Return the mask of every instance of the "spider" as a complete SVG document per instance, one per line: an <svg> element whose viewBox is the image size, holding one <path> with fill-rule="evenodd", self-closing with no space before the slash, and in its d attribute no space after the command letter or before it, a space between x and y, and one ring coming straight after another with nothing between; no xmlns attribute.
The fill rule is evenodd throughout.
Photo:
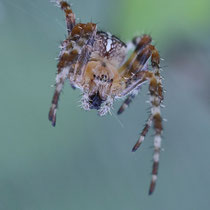
<svg viewBox="0 0 210 210"><path fill-rule="evenodd" d="M66 1L56 0L55 2L65 13L68 37L61 43L61 49L58 60L55 89L49 114L49 119L54 127L56 123L56 113L59 97L66 79L70 80L70 84L74 89L79 88L82 92L81 107L86 110L94 109L98 110L98 114L102 116L108 113L112 107L114 99L127 97L118 111L120 115L128 106L138 92L141 85L148 80L149 88L151 108L150 114L137 142L131 151L136 151L144 140L147 133L153 123L155 132L152 177L149 189L149 196L153 193L156 184L159 162L159 155L161 146L162 124L162 119L160 109L163 98L163 91L159 67L160 57L156 48L151 44L152 38L148 35L144 35L140 37L136 37L127 45L115 36L105 32L97 30L97 25L91 22L86 24L80 23L76 23L75 15L70 6ZM136 48L126 61L126 57L131 47ZM148 64L151 60L152 71L148 70Z"/></svg>

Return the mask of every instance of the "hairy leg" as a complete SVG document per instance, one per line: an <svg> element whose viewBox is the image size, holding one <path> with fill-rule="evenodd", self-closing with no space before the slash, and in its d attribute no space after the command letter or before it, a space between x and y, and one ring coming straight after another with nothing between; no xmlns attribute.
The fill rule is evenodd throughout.
<svg viewBox="0 0 210 210"><path fill-rule="evenodd" d="M59 58L59 62L57 66L58 68L58 72L56 78L56 85L54 95L52 101L52 103L49 114L49 119L52 123L54 127L56 123L56 109L57 111L59 97L63 87L64 82L67 77L69 78L71 84L74 85L74 75L76 79L77 77L83 73L86 65L89 60L90 54L92 51L92 47L94 42L94 38L96 33L96 25L91 23L87 23L89 24L77 24L72 30L71 35L68 39L64 41L61 47L61 52ZM84 46L79 47L74 41L75 37L80 37L81 40L85 40L84 42ZM86 41L85 39L86 36Z"/></svg>
<svg viewBox="0 0 210 210"><path fill-rule="evenodd" d="M145 57L146 53L144 52L146 47L150 44L152 40L150 36L146 35L141 36L143 37L135 37L130 45L132 45L136 46L135 50L134 51L129 58L122 66L118 71L122 74L121 75L126 77L130 77L131 75L136 73L142 69L146 62L143 62L142 58ZM133 48L131 47L127 46L130 48ZM143 55L145 56L142 56Z"/></svg>
<svg viewBox="0 0 210 210"><path fill-rule="evenodd" d="M68 75L71 68L71 65L76 61L78 56L78 52L76 50L72 50L69 52L65 52L60 55L59 62L57 66L58 68L58 70L56 78L55 90L54 93L51 106L48 117L54 127L56 124L56 112L58 105L59 98L65 81Z"/></svg>
<svg viewBox="0 0 210 210"><path fill-rule="evenodd" d="M134 152L139 148L141 144L144 140L145 137L148 132L150 127L151 127L152 121L152 115L150 115L142 131L138 140L134 146L132 150L132 152Z"/></svg>
<svg viewBox="0 0 210 210"><path fill-rule="evenodd" d="M88 23L86 24L77 24L73 30L72 32L72 36L76 36L78 35L80 36L81 47L81 52L78 58L77 62L75 66L74 72L74 76L73 80L79 82L81 82L82 79L85 71L85 68L88 62L89 62L90 56L92 52L95 39L97 30L96 24L92 23ZM79 48L80 46L76 46Z"/></svg>
<svg viewBox="0 0 210 210"><path fill-rule="evenodd" d="M158 52L154 46L152 46L152 56L151 58L152 66L154 73L154 77L150 79L150 83L149 88L150 93L151 111L154 129L155 130L154 145L153 164L152 175L152 179L150 185L149 194L152 194L155 188L157 178L159 162L159 159L161 147L161 137L163 128L162 123L162 119L160 109L161 103L163 99L163 92L162 83L160 75L160 70L159 65L160 61L160 57Z"/></svg>
<svg viewBox="0 0 210 210"><path fill-rule="evenodd" d="M118 115L123 113L125 110L126 109L127 109L130 104L135 97L135 95L133 94L131 94L128 96L127 97L122 104L117 113Z"/></svg>
<svg viewBox="0 0 210 210"><path fill-rule="evenodd" d="M163 92L160 74L159 65L160 61L160 57L158 52L154 46L150 44L151 40L150 36L144 35L137 45L135 50L128 60L119 70L122 76L122 78L125 82L125 88L121 95L122 97L132 91L140 85L145 81L149 81L149 86L151 109L151 115L148 120L141 134L139 139L133 148L133 151L136 151L142 142L152 123L155 131L154 144L153 166L152 173L152 179L150 185L149 194L152 194L155 188L157 177L159 161L159 156L161 145L162 123L162 119L160 111L160 106L163 99ZM145 66L150 58L152 64L153 72L145 70ZM130 98L128 98L127 105L130 101Z"/></svg>
<svg viewBox="0 0 210 210"><path fill-rule="evenodd" d="M150 42L149 40L151 40L148 35L144 35L142 36L137 36L135 37L130 41L126 43L127 48L126 46L126 50L127 54L130 50L133 50L134 51L137 46L140 44L140 45L142 44L142 47L144 47L142 43L141 44L139 43L143 40L142 39L144 40L146 36L147 38L148 36L148 40L146 43L146 41L143 41L145 45L147 42L149 44Z"/></svg>
<svg viewBox="0 0 210 210"><path fill-rule="evenodd" d="M66 22L67 30L68 34L70 34L76 23L75 16L75 15L72 10L69 4L65 1L59 0L55 0L55 2L65 13L66 18Z"/></svg>
<svg viewBox="0 0 210 210"><path fill-rule="evenodd" d="M118 115L123 113L129 106L130 104L138 94L139 91L141 86L137 86L137 87L134 91L133 90L131 94L127 96L127 97L122 104L117 113Z"/></svg>
<svg viewBox="0 0 210 210"><path fill-rule="evenodd" d="M124 96L128 94L143 83L146 79L142 79L144 74L143 72L147 70L148 62L152 54L152 48L150 44L152 40L150 36L146 35L145 35L141 37L141 40L139 37L135 38L134 39L136 47L134 52L132 53L130 57L125 63L119 70L119 72L125 84L125 89L122 91L121 96Z"/></svg>
<svg viewBox="0 0 210 210"><path fill-rule="evenodd" d="M148 80L149 82L150 101L151 105L151 118L154 128L155 132L154 141L154 150L153 159L152 178L149 190L149 195L151 195L154 191L156 183L157 177L158 172L159 160L161 145L161 137L163 128L162 123L162 119L160 110L161 106L161 103L163 99L163 92L162 83L160 75L160 70L159 65L160 61L160 57L158 52L154 46L150 45L151 55L151 60L153 71L153 72L148 71L144 71L144 75L143 78ZM140 138L136 145L134 146L133 151L136 151L143 138L146 134L151 124L150 117L141 134Z"/></svg>

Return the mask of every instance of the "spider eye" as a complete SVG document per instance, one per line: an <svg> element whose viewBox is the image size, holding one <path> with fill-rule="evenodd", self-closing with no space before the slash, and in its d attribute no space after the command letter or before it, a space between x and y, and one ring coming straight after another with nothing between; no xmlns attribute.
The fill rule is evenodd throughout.
<svg viewBox="0 0 210 210"><path fill-rule="evenodd" d="M94 94L89 97L90 108L93 109L97 109L97 111L100 107L103 101L100 96L98 92Z"/></svg>

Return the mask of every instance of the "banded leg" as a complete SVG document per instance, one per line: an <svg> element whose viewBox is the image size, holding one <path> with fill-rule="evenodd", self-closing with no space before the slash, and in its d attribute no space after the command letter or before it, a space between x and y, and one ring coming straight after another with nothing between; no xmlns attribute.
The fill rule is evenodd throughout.
<svg viewBox="0 0 210 210"><path fill-rule="evenodd" d="M151 117L155 132L154 143L153 165L152 172L152 179L150 185L149 191L149 195L151 195L154 191L156 183L157 177L158 172L159 160L161 145L161 136L163 128L162 125L162 119L160 109L161 103L163 99L163 92L159 66L160 61L160 57L158 52L154 46L150 45L151 53L151 62L152 64L153 72L147 71L144 72L144 78L148 80L149 80L150 104L151 102Z"/></svg>
<svg viewBox="0 0 210 210"><path fill-rule="evenodd" d="M150 45L151 41L151 37L146 35L144 35L140 40L136 47L135 51L133 53L128 60L119 70L125 83L125 89L122 91L121 96L126 95L133 90L143 83L146 79L141 80L144 74L142 72L147 70L147 64L152 54L152 45Z"/></svg>
<svg viewBox="0 0 210 210"><path fill-rule="evenodd" d="M161 79L160 74L160 70L159 65L160 61L160 57L158 52L154 46L150 46L153 48L152 51L152 55L151 59L152 67L154 71L154 77L150 79L149 92L150 90L150 101L152 106L151 108L151 112L153 120L153 124L155 132L154 143L153 165L152 174L152 179L150 185L149 192L150 196L153 192L155 188L157 178L159 162L159 159L161 147L161 136L163 128L162 123L162 119L160 110L160 106L163 99L163 91Z"/></svg>
<svg viewBox="0 0 210 210"><path fill-rule="evenodd" d="M59 0L55 0L56 4L65 12L66 19L66 23L67 29L68 34L70 34L70 33L74 27L76 23L75 16L75 15L72 10L69 4L65 1Z"/></svg>
<svg viewBox="0 0 210 210"><path fill-rule="evenodd" d="M50 121L51 121L53 126L57 125L56 124L56 109L57 111L59 97L61 92L66 78L67 78L68 72L68 68L64 68L58 75L57 73L56 82L55 89L52 101L52 103L49 113L48 117Z"/></svg>
<svg viewBox="0 0 210 210"><path fill-rule="evenodd" d="M154 128L155 131L154 144L153 164L152 171L152 179L150 185L149 191L149 195L151 195L154 191L157 179L159 160L161 145L161 136L163 128L162 125L162 119L160 110L160 106L163 98L162 95L162 89L161 80L159 74L159 63L160 62L156 63L153 58L152 64L154 71L154 73L149 71L145 72L145 76L149 81L150 102L151 104L151 118ZM148 131L151 124L150 119L149 117L149 119L141 134L140 138L137 142L132 151L136 151L144 139L144 137Z"/></svg>
<svg viewBox="0 0 210 210"><path fill-rule="evenodd" d="M74 73L74 81L80 82L84 73L86 65L88 62L93 49L93 45L95 40L97 29L96 24L92 23L89 23L85 24L77 24L73 30L72 32L72 36L79 34L81 38L83 38L84 45L81 49L81 52L78 58L77 62L75 66Z"/></svg>
<svg viewBox="0 0 210 210"><path fill-rule="evenodd" d="M79 36L81 40L85 40L84 46L80 49L78 45L74 45L74 40L68 39L63 42L63 47L59 58L59 62L57 66L58 68L58 73L56 79L56 87L52 101L52 103L49 114L49 120L52 121L52 125L55 126L56 122L56 112L58 104L59 97L65 80L68 76L71 84L74 84L74 75L76 79L82 72L83 72L88 61L90 56L90 54L92 51L92 47L93 45L96 32L96 25L91 23L87 23L89 24L77 24L72 30L71 34L71 38L74 39L75 36Z"/></svg>
<svg viewBox="0 0 210 210"><path fill-rule="evenodd" d="M126 86L127 86L123 92L126 95L130 91L131 91L146 80L150 81L149 82L150 101L151 105L151 119L149 119L141 134L140 138L137 142L133 149L134 152L139 147L145 136L152 122L153 123L155 132L154 143L153 167L152 172L152 179L150 185L149 194L152 194L155 188L157 177L159 161L159 156L161 145L162 124L162 120L160 112L160 106L163 99L163 93L159 67L160 59L159 53L153 45L147 44L135 58L132 62L133 63L126 66L130 69L124 72L128 75L128 79L124 81L126 81ZM151 60L153 72L142 70L144 65L145 65L151 56ZM136 49L136 50L140 49L139 44Z"/></svg>
<svg viewBox="0 0 210 210"><path fill-rule="evenodd" d="M132 41L133 42L128 43L127 45L127 49L128 51L133 48L136 47L135 51L134 51L133 55L131 55L130 59L126 62L124 67L123 68L130 65L130 69L126 69L128 70L128 72L134 71L134 68L138 70L139 71L140 69L145 70L143 67L147 61L150 55L150 52L147 57L146 55L145 57L145 50L146 46L150 44L152 40L150 36L146 35L141 36L143 37L134 37ZM138 89L141 89L138 87L135 93L136 94L132 94L127 97L119 109L117 113L117 114L121 114L129 105L138 93ZM145 135L144 134L145 130L149 129L151 122L151 117L150 117L147 122L141 136L136 144L133 149L133 151L136 151L136 150L140 145L140 143ZM129 64L132 62L136 62L137 63L136 66L139 65L137 68ZM139 143L139 146L134 150L135 146L137 146ZM143 57L144 59L141 58ZM133 67L133 71L132 69Z"/></svg>
<svg viewBox="0 0 210 210"><path fill-rule="evenodd" d="M146 46L148 46L151 42L152 41L151 37L147 35L143 35L140 39L139 37L133 39L132 43L136 46L135 50L134 51L129 58L123 65L119 70L119 71L122 75L123 76L128 76L132 75L141 70L146 62L144 62L142 58L145 58L145 55L148 53L145 53L146 49L145 51ZM129 45L128 47L130 48Z"/></svg>
<svg viewBox="0 0 210 210"><path fill-rule="evenodd" d="M130 94L124 101L120 108L119 109L117 113L118 115L123 113L125 110L126 109L127 109L130 104L135 97L135 95L134 94Z"/></svg>
<svg viewBox="0 0 210 210"><path fill-rule="evenodd" d="M125 110L126 109L128 108L130 104L138 94L140 87L139 85L138 87L139 83L137 86L137 88L133 91L132 92L128 97L127 95L127 97L122 104L117 113L118 115L123 113Z"/></svg>
<svg viewBox="0 0 210 210"><path fill-rule="evenodd" d="M58 106L58 102L64 83L66 79L69 74L69 72L71 69L72 64L76 62L78 56L78 52L77 51L73 49L72 51L72 48L70 52L66 52L61 55L60 54L59 62L57 66L58 68L58 72L56 78L55 90L54 93L51 106L48 117L54 127L56 124L56 111Z"/></svg>
<svg viewBox="0 0 210 210"><path fill-rule="evenodd" d="M149 130L151 126L152 122L152 115L150 115L142 131L138 140L134 146L132 150L132 152L135 152L140 146L143 141L144 141L145 137Z"/></svg>
<svg viewBox="0 0 210 210"><path fill-rule="evenodd" d="M130 50L135 50L135 48L139 45L141 45L142 47L139 47L143 49L144 46L143 46L143 42L146 44L147 42L148 44L151 43L151 39L148 35L144 35L142 36L137 36L132 39L133 40L126 43L127 48L126 46L126 50L127 54ZM144 40L145 38L145 37L149 37L147 38L148 40L148 41ZM143 40L145 41L142 42L141 44L139 43Z"/></svg>

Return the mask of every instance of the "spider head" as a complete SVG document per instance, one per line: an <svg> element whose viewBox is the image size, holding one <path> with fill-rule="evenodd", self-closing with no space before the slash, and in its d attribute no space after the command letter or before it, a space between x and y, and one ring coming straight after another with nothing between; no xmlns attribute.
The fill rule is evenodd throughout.
<svg viewBox="0 0 210 210"><path fill-rule="evenodd" d="M84 109L92 109L101 110L102 106L105 106L101 104L106 104L108 99L111 97L112 99L116 94L116 86L119 84L118 79L119 78L113 66L109 63L105 61L99 60L95 60L89 62L86 68L85 75L83 78L85 79L83 87L84 89L85 94L83 102L85 101L86 102L82 105Z"/></svg>

